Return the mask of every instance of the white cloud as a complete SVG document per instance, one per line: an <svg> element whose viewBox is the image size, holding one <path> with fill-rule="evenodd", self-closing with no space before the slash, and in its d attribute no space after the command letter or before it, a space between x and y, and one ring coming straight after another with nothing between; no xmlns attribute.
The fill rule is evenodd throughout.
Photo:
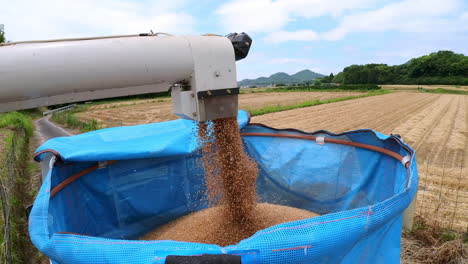
<svg viewBox="0 0 468 264"><path fill-rule="evenodd" d="M431 32L433 33L447 31L457 30L461 29L459 23L456 18L450 17L453 13L457 12L462 5L462 2L458 0L434 0L430 1L424 0L407 0L389 4L383 7L371 11L361 12L343 17L336 28L328 32L324 33L322 37L327 40L338 40L351 33L358 32L383 32L393 30L402 32L419 33Z"/></svg>
<svg viewBox="0 0 468 264"><path fill-rule="evenodd" d="M468 12L464 12L460 17L460 20L464 22L464 23L468 23Z"/></svg>
<svg viewBox="0 0 468 264"><path fill-rule="evenodd" d="M272 42L276 42L297 41L310 41L317 40L319 39L319 35L315 32L310 30L300 30L298 31L291 31L293 32L283 31L275 32L271 33L266 36L266 39Z"/></svg>
<svg viewBox="0 0 468 264"><path fill-rule="evenodd" d="M347 1L339 0L330 0L326 1L322 0L284 0L287 9L294 15L299 17L310 18L319 17L323 16L330 15L334 17L338 17L342 15L345 11L352 10L359 10L368 9L374 7L380 0L345 0Z"/></svg>
<svg viewBox="0 0 468 264"><path fill-rule="evenodd" d="M333 41L341 39L347 35L358 32L379 32L394 31L414 33L424 33L429 32L434 33L448 31L462 31L468 29L468 11L458 17L454 15L464 8L463 0L405 0L390 3L378 8L376 6L379 1L363 0L351 0L345 1L331 0L327 1L315 0L235 0L220 7L217 12L225 28L229 31L235 30L240 31L268 33L265 39L272 42L329 40ZM283 30L290 22L298 19L332 16L338 21L337 27L327 32L319 33L310 29L305 25L303 30L287 31Z"/></svg>
<svg viewBox="0 0 468 264"><path fill-rule="evenodd" d="M311 18L329 15L334 16L338 16L347 10L362 9L372 7L376 1L374 0L349 0L345 1L339 0L330 0L326 1L320 0L279 0L275 1L269 0L235 0L221 6L216 11L222 24L227 32L234 31L259 32L269 32L278 31L285 27L290 22L298 18Z"/></svg>
<svg viewBox="0 0 468 264"><path fill-rule="evenodd" d="M36 39L42 39L104 35L127 34L135 34L145 32L150 30L174 33L188 33L193 31L194 19L190 14L178 11L186 1L159 1L148 3L125 0L118 1L106 0L97 1L89 0L53 0L37 1L17 0L2 4L0 11L0 23L5 24L6 38L14 41Z"/></svg>
<svg viewBox="0 0 468 264"><path fill-rule="evenodd" d="M284 9L284 4L279 1L274 2L269 0L236 0L221 6L216 12L219 16L221 22L227 32L235 31L258 32L272 31L281 29L284 26L290 21L287 10Z"/></svg>

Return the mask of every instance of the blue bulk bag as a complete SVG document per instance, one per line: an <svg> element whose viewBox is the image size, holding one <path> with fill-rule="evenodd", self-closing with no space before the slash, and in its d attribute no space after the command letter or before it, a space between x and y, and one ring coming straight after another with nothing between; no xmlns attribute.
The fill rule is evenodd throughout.
<svg viewBox="0 0 468 264"><path fill-rule="evenodd" d="M206 208L200 154L193 132L197 123L183 119L159 123L104 129L74 136L51 139L38 148L35 159L42 164L44 179L29 218L29 231L33 244L54 263L164 263L168 255L228 254L240 256L243 263L399 263L402 214L416 193L417 173L414 151L396 136L387 136L371 130L365 129L336 134L323 130L310 133L292 129L275 129L259 124L253 124L245 111L239 111L238 120L246 152L258 163L259 171L256 187L260 201L307 209L322 215L317 217L276 225L260 231L236 244L223 247L215 245L173 241L150 241L132 240L162 224L189 213Z"/></svg>

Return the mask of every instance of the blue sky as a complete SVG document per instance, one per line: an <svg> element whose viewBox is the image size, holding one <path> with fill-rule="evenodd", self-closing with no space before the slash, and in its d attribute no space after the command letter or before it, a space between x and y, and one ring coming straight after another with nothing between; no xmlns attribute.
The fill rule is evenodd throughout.
<svg viewBox="0 0 468 264"><path fill-rule="evenodd" d="M4 24L7 39L12 41L121 34L131 34L152 31L179 34L193 34L216 33L224 35L231 32L248 32L254 40L250 54L245 60L238 62L238 80L266 76L281 71L291 74L304 69L309 69L323 74L336 73L351 64L377 63L400 64L414 57L440 50L450 50L468 55L468 2L464 0L325 0L239 0L225 1L203 0L194 1L188 0L155 1L123 0L45 0L18 0L14 1L0 0L0 24Z"/></svg>

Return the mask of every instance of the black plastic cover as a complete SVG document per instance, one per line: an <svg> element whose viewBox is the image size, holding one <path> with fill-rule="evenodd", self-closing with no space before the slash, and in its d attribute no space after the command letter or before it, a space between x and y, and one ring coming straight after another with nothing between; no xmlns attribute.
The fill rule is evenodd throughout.
<svg viewBox="0 0 468 264"><path fill-rule="evenodd" d="M236 61L243 59L248 55L250 48L252 44L252 40L248 34L244 32L240 33L231 33L226 36L229 40L230 39L234 48Z"/></svg>
<svg viewBox="0 0 468 264"><path fill-rule="evenodd" d="M166 257L165 264L241 264L241 256L222 254L205 254L198 256L181 256L171 255Z"/></svg>

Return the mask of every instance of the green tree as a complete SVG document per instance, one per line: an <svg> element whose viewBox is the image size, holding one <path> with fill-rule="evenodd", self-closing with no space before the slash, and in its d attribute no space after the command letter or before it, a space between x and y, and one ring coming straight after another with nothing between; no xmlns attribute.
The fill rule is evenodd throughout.
<svg viewBox="0 0 468 264"><path fill-rule="evenodd" d="M342 84L343 82L343 72L339 72L336 76L335 75L332 81L334 83L338 83Z"/></svg>
<svg viewBox="0 0 468 264"><path fill-rule="evenodd" d="M413 59L402 65L389 66L385 64L352 65L345 68L342 73L342 83L347 84L456 84L462 85L468 82L468 57L462 54L457 54L451 51L439 51Z"/></svg>
<svg viewBox="0 0 468 264"><path fill-rule="evenodd" d="M0 43L1 43L5 42L5 38L4 34L3 25L1 25L0 28Z"/></svg>
<svg viewBox="0 0 468 264"><path fill-rule="evenodd" d="M324 83L331 83L333 81L334 77L333 73L332 72L329 76L325 76L321 78L321 82Z"/></svg>

